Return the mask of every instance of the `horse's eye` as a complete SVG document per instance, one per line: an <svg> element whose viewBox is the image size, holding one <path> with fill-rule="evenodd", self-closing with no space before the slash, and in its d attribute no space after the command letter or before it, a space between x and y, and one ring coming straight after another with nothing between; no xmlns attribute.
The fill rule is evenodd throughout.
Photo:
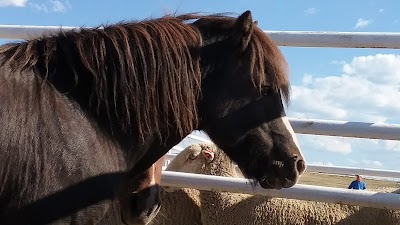
<svg viewBox="0 0 400 225"><path fill-rule="evenodd" d="M263 96L267 96L271 94L273 91L272 87L270 86L265 86L261 92L261 93Z"/></svg>
<svg viewBox="0 0 400 225"><path fill-rule="evenodd" d="M196 159L197 156L193 154L190 154L188 159L192 160Z"/></svg>

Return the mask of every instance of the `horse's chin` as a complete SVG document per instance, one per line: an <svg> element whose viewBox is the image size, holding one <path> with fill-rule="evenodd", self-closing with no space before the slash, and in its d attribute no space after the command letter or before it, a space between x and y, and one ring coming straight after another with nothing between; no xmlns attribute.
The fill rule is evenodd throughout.
<svg viewBox="0 0 400 225"><path fill-rule="evenodd" d="M295 185L299 179L300 175L301 174L295 173L297 172L291 174L293 175L288 177L290 177L289 179L285 177L281 177L275 174L274 173L262 176L261 178L257 177L251 176L247 173L242 168L238 167L238 169L243 177L253 180L256 183L252 183L252 185L257 185L257 182L262 188L267 189L277 189L279 190L283 188L289 188ZM270 168L269 171L273 171L273 168Z"/></svg>
<svg viewBox="0 0 400 225"><path fill-rule="evenodd" d="M265 177L259 180L259 182L260 186L265 189L277 189L279 190L283 188L289 188L293 186L297 183L296 181L292 181L286 178L285 179L281 179L276 177L275 178L269 177Z"/></svg>

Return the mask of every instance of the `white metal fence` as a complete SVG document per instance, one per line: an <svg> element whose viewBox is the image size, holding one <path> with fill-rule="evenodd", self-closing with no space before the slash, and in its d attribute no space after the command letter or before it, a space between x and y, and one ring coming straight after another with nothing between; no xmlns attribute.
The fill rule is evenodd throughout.
<svg viewBox="0 0 400 225"><path fill-rule="evenodd" d="M379 193L367 191L356 191L337 188L322 187L309 185L296 185L292 188L279 190L266 190L259 187L252 187L247 179L231 178L189 174L167 171L163 171L162 184L167 186L196 188L202 190L215 190L255 194L277 197L300 199L314 201L341 203L379 208L400 209L400 195L394 194ZM279 46L316 47L357 48L383 48L400 49L400 33L323 32L303 31L268 31L266 32ZM400 125L390 124L367 123L346 121L320 120L289 118L289 120L296 133L306 134L364 138L390 140L400 140ZM80 29L76 27L34 26L0 25L0 39L28 39L44 35L49 35L61 29ZM309 165L307 171L343 174L360 174L374 176L400 178L400 171L395 171L327 166ZM210 141L192 135L188 137L200 141ZM172 159L174 155L168 155L167 159ZM182 150L175 146L175 150Z"/></svg>
<svg viewBox="0 0 400 225"><path fill-rule="evenodd" d="M278 45L282 46L303 47L324 47L347 48L381 48L400 49L400 33L386 32L387 33L379 32L326 32L304 31L265 31L274 41ZM79 29L79 27L63 26L65 27L53 26L43 26L9 25L0 25L0 38L5 39L27 39L45 35L51 34L60 30L64 30Z"/></svg>

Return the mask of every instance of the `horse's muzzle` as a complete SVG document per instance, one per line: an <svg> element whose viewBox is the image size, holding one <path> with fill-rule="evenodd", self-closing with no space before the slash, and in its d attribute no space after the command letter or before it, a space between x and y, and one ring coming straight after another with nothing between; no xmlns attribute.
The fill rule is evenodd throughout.
<svg viewBox="0 0 400 225"><path fill-rule="evenodd" d="M294 186L297 182L301 174L303 174L306 169L306 164L304 160L300 158L297 154L294 154L288 161L284 161L272 160L270 168L269 174L259 179L260 187L267 189L277 189L288 188Z"/></svg>

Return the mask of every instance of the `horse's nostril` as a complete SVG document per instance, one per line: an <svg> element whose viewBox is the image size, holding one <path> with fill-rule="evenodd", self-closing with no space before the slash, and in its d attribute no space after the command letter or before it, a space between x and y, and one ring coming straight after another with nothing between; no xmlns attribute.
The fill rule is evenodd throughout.
<svg viewBox="0 0 400 225"><path fill-rule="evenodd" d="M295 160L296 160L300 157L296 154L293 154L293 155L292 159Z"/></svg>
<svg viewBox="0 0 400 225"><path fill-rule="evenodd" d="M306 168L306 164L304 160L299 160L296 165L298 173L299 173L301 176L302 172L303 174Z"/></svg>

